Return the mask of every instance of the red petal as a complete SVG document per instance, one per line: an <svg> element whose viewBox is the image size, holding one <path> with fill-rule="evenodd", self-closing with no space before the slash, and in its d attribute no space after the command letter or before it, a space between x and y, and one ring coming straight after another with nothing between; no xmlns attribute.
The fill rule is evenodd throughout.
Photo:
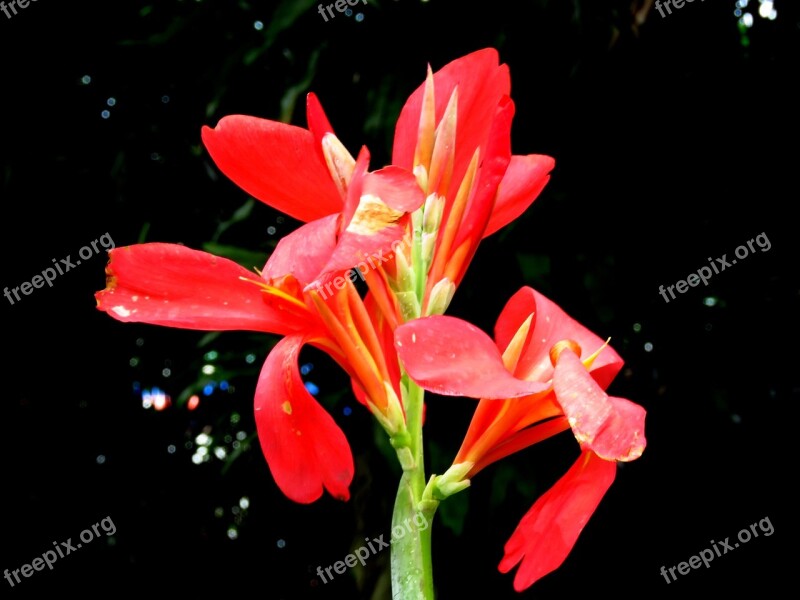
<svg viewBox="0 0 800 600"><path fill-rule="evenodd" d="M583 351L582 357L586 358L602 346L604 341L568 315L556 304L538 292L529 287L523 287L508 301L496 323L495 330L495 338L500 349L504 350L522 323L533 313L534 319L528 343L519 360L515 373L516 377L546 381L552 378L553 369L549 354L551 347L561 340L568 339L576 341ZM592 376L604 390L623 366L623 361L611 347L607 346L594 361L590 370Z"/></svg>
<svg viewBox="0 0 800 600"><path fill-rule="evenodd" d="M362 195L370 194L379 197L392 209L407 213L413 212L423 204L425 196L414 175L408 170L394 166L389 166L366 175L363 184Z"/></svg>
<svg viewBox="0 0 800 600"><path fill-rule="evenodd" d="M300 336L290 336L282 339L271 351L261 371L255 395L255 418L261 447L275 481L287 497L299 503L311 503L323 494L323 487L337 499L349 500L349 487L354 474L354 465L351 451L345 435L333 419L306 390L297 366L298 353L306 340Z"/></svg>
<svg viewBox="0 0 800 600"><path fill-rule="evenodd" d="M583 448L591 449L601 457L608 460L629 461L639 457L642 453L646 444L644 433L645 410L640 406L621 398L610 398L590 375L576 354L569 350L564 350L558 359L553 379L553 384L557 400L562 407L576 438Z"/></svg>
<svg viewBox="0 0 800 600"><path fill-rule="evenodd" d="M362 152L358 160L352 183L348 189L347 207L343 217L346 223L335 248L321 274L348 269L359 264L363 274L370 266L367 261L372 260L372 264L380 264L389 259L397 244L404 236L408 219L407 214L419 208L424 201L424 195L412 173L396 167L390 167L359 177L366 166L365 159L369 155Z"/></svg>
<svg viewBox="0 0 800 600"><path fill-rule="evenodd" d="M140 322L188 329L211 330L250 330L283 334L303 329L303 320L268 305L265 301L261 278L230 260L174 244L150 243L117 248L109 252L108 287L95 295L99 308L118 320L125 322Z"/></svg>
<svg viewBox="0 0 800 600"><path fill-rule="evenodd" d="M437 124L441 119L454 89L458 85L457 130L457 147L452 181L457 182L461 180L476 148L486 140L500 99L510 93L510 80L507 64L500 65L497 51L491 48L474 52L449 63L434 74L436 117ZM395 133L392 164L412 170L424 90L424 82L408 99L397 122Z"/></svg>
<svg viewBox="0 0 800 600"><path fill-rule="evenodd" d="M339 215L331 215L308 223L282 238L269 258L262 273L266 278L278 278L284 275L291 274L304 286L313 281L328 261L336 246L336 240L338 225Z"/></svg>
<svg viewBox="0 0 800 600"><path fill-rule="evenodd" d="M506 573L522 560L514 581L514 589L520 592L531 586L534 582L558 568L564 561L575 544L579 535L614 480L616 472L615 463L602 460L590 451L584 451L577 461L561 479L539 499L522 519L506 545L504 556L498 567L501 572Z"/></svg>
<svg viewBox="0 0 800 600"><path fill-rule="evenodd" d="M315 151L321 162L325 162L324 154L322 150L322 140L326 133L334 133L333 129L325 114L320 102L316 95L312 92L307 95L306 111L308 128L313 135Z"/></svg>
<svg viewBox="0 0 800 600"><path fill-rule="evenodd" d="M494 207L483 237L487 237L520 216L534 201L549 180L549 173L554 168L555 162L552 157L541 155L530 155L526 156L513 156L500 185Z"/></svg>
<svg viewBox="0 0 800 600"><path fill-rule="evenodd" d="M444 395L456 395L477 398L513 398L537 393L547 389L547 385L537 382L523 381L512 376L505 367L500 354L490 337L475 326L457 318L446 316L432 316L411 321L399 327L395 333L395 346L407 372L415 381L427 390Z"/></svg>
<svg viewBox="0 0 800 600"><path fill-rule="evenodd" d="M309 221L342 211L342 200L325 163L320 157L313 135L307 130L274 121L239 115L221 118L216 128L203 127L202 139L212 158L221 171L246 192L276 209L302 221Z"/></svg>
<svg viewBox="0 0 800 600"><path fill-rule="evenodd" d="M474 192L469 201L468 212L463 218L453 245L454 249L465 248L464 252L456 251L445 271L449 278L458 285L462 279L483 235L484 230L490 218L498 189L511 158L510 134L515 104L507 97L503 97L496 109L496 114L489 135L481 154L481 163Z"/></svg>

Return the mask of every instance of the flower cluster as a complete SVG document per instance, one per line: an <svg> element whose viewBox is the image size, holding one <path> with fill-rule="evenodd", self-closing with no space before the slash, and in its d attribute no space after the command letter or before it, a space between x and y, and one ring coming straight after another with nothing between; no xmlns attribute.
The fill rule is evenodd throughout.
<svg viewBox="0 0 800 600"><path fill-rule="evenodd" d="M573 467L532 506L508 541L499 569L505 573L519 563L514 586L520 591L561 564L616 475L616 462L636 459L645 448L643 408L604 392L624 363L614 350L535 290L524 286L510 299L497 320L494 340L469 323L444 314L482 239L514 220L532 204L547 182L555 161L544 155L511 155L510 132L514 111L508 70L491 48L455 60L427 78L407 100L396 125L391 165L371 172L366 147L353 157L337 138L317 98L307 97L307 129L248 116L229 116L202 131L203 143L219 169L248 194L306 224L281 240L261 271L251 272L226 259L174 244L152 243L116 248L110 252L107 287L96 294L98 308L118 320L201 330L251 330L283 336L266 357L255 391L255 415L261 448L277 484L290 500L312 503L326 491L346 501L355 469L348 441L336 422L305 388L297 364L302 346L311 345L327 353L350 376L354 395L385 429L405 472L394 513L418 511L432 517L439 503L468 486L481 469L560 432L571 430L581 451ZM478 399L476 410L461 447L447 472L426 479L423 469L423 391ZM413 565L400 546L392 570L406 569L410 577L393 576L393 585L409 597L430 598L431 582L410 585L399 581L429 577L425 557ZM368 292L362 297L355 285L356 274L365 281Z"/></svg>

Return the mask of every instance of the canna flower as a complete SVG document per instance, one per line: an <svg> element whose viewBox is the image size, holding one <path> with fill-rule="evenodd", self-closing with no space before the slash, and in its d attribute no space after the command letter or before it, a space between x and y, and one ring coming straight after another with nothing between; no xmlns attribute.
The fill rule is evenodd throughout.
<svg viewBox="0 0 800 600"><path fill-rule="evenodd" d="M231 115L202 130L202 140L215 163L235 184L264 203L305 223L280 241L261 272L252 273L223 258L169 244L144 244L111 251L107 288L96 295L99 309L116 319L191 329L261 331L285 336L268 355L256 391L256 418L262 450L278 485L288 497L299 502L313 502L325 489L338 498L347 498L353 469L349 446L335 423L305 390L295 362L301 347L308 343L325 351L350 375L355 395L374 414L390 435L402 434L404 423L399 367L392 334L397 325L426 311L443 313L479 242L521 214L545 186L554 160L541 155L511 156L510 125L513 114L507 66L498 64L497 52L488 48L460 58L428 77L406 102L396 126L392 165L369 173L369 151L363 147L355 159L338 140L315 94L307 95L307 129L251 116ZM330 283L369 256L381 256L391 247L393 261L379 260L374 269L358 269L371 291L362 302L350 281L334 289Z"/></svg>
<svg viewBox="0 0 800 600"><path fill-rule="evenodd" d="M250 116L236 115L223 117L214 129L206 126L202 130L203 142L218 167L238 186L262 202L306 224L281 240L280 244L293 247L268 265L274 275L295 274L310 285L327 274L346 270L359 262L363 254L381 251L402 238L411 213L422 205L424 197L411 173L394 165L371 173L367 172L370 153L363 147L356 161L337 138L316 96L312 93L307 96L307 129ZM296 259L294 253L299 250L329 257L322 265Z"/></svg>
<svg viewBox="0 0 800 600"><path fill-rule="evenodd" d="M284 336L269 353L260 373L255 394L255 417L261 447L276 483L288 498L304 504L320 498L324 488L336 498L347 500L354 470L351 450L342 430L305 388L298 367L298 355L303 345L309 344L329 354L351 377L361 399L387 428L403 429L403 421L398 394L398 376L391 373L365 307L351 282L324 301L316 290L303 291L303 283L292 275L274 279L248 271L232 261L176 244L149 243L117 248L110 252L107 287L96 294L98 308L121 322L140 322L179 328L211 331L248 330ZM318 267L328 257L317 257ZM284 260L276 250L274 261Z"/></svg>
<svg viewBox="0 0 800 600"><path fill-rule="evenodd" d="M343 432L304 387L296 360L303 345L309 344L326 352L350 375L357 398L369 408L391 435L404 430L396 355L384 356L385 335L378 333L351 280L344 281L330 294L320 294L320 285L356 263L362 251L373 252L401 239L410 214L425 200L412 174L394 166L367 173L369 154L365 147L355 160L338 141L315 95L309 94L307 104L308 130L272 121L237 115L223 118L215 128L203 128L202 138L218 167L249 194L307 223L281 240L260 273L252 273L226 259L171 244L145 244L113 250L110 254L107 288L96 295L98 307L116 319L191 329L260 331L286 336L270 351L260 374L255 396L255 417L262 450L278 486L290 499L304 503L316 501L325 489L339 499L347 499L353 474L352 454Z"/></svg>
<svg viewBox="0 0 800 600"><path fill-rule="evenodd" d="M571 318L554 303L527 286L510 298L495 325L495 342L475 326L453 317L433 316L408 323L395 330L396 347L402 363L411 378L427 390L442 394L481 398L462 445L450 469L436 481L435 495L443 498L469 485L470 479L489 464L570 428L581 448L581 456L569 472L533 505L508 541L500 570L506 572L522 561L513 583L518 592L561 565L575 543L579 534L614 479L616 462L638 459L645 447L643 408L625 399L608 396L604 391L622 367L624 361L604 341Z"/></svg>

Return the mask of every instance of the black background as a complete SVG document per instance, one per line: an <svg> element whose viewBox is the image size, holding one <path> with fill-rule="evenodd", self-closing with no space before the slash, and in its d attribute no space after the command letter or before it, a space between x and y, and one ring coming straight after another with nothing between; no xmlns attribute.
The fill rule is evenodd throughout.
<svg viewBox="0 0 800 600"><path fill-rule="evenodd" d="M798 249L796 233L799 21L797 3L776 0L777 20L758 17L743 39L731 1L694 2L663 19L652 9L637 26L630 1L369 2L362 22L340 14L326 24L311 5L282 30L276 2L61 2L38 0L10 20L0 13L2 210L3 287L13 288L107 232L118 247L143 241L179 242L198 249L211 239L266 255L277 239L298 225L259 203L248 220L219 231L248 197L218 172L201 145L200 128L236 112L304 125L304 93L315 90L340 138L353 153L367 143L376 168L388 162L394 120L407 95L423 80L427 62L435 69L470 51L493 45L510 68L516 112L512 142L515 154L544 153L557 158L552 180L531 209L508 229L486 240L449 311L489 330L507 298L522 285L533 285L599 335L610 337L627 364L609 391L646 407L648 447L642 458L619 469L618 477L562 568L520 595L497 569L504 543L528 507L576 458L573 439L553 440L488 469L473 482L460 535L437 520L434 532L435 579L441 599L468 592L494 598L551 598L599 592L664 596L684 592L728 593L749 587L771 594L792 580L796 460ZM257 444L234 461L192 464L189 444L206 428L217 439L253 430L252 395L258 370L274 338L235 332L203 344L203 334L116 322L94 308L93 293L104 287L104 257L94 257L13 305L2 298L3 365L2 569L15 569L108 516L118 528L12 588L0 580L4 598L72 590L92 596L130 590L184 593L253 592L264 598L389 598L377 590L388 555L322 586L313 572L342 559L362 538L387 534L396 467L375 449L373 424L358 406L345 418L345 379L323 357L311 354L316 382L351 441L358 464L351 503L324 498L309 507L292 504L275 487ZM193 413L177 402L163 412L143 409L134 382L178 395L198 380L204 353L212 348L234 367L232 392L213 394ZM470 416L470 400L430 398L426 431L433 461L452 459ZM766 517L775 529L668 585L659 572ZM666 304L658 291L764 232L772 244ZM293 114L280 105L291 87L298 86Z"/></svg>

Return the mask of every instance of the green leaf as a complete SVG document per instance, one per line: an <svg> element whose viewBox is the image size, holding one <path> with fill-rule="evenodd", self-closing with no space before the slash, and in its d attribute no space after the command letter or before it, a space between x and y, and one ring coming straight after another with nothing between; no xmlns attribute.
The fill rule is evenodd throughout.
<svg viewBox="0 0 800 600"><path fill-rule="evenodd" d="M222 234L233 225L243 221L249 218L256 203L255 199L249 197L248 200L240 207L235 211L230 219L219 224L212 238L212 242L217 242Z"/></svg>
<svg viewBox="0 0 800 600"><path fill-rule="evenodd" d="M266 261L268 254L263 252L257 252L248 250L234 246L219 244L215 242L207 242L203 244L203 249L207 252L232 260L247 269L251 270L255 268L261 269Z"/></svg>

